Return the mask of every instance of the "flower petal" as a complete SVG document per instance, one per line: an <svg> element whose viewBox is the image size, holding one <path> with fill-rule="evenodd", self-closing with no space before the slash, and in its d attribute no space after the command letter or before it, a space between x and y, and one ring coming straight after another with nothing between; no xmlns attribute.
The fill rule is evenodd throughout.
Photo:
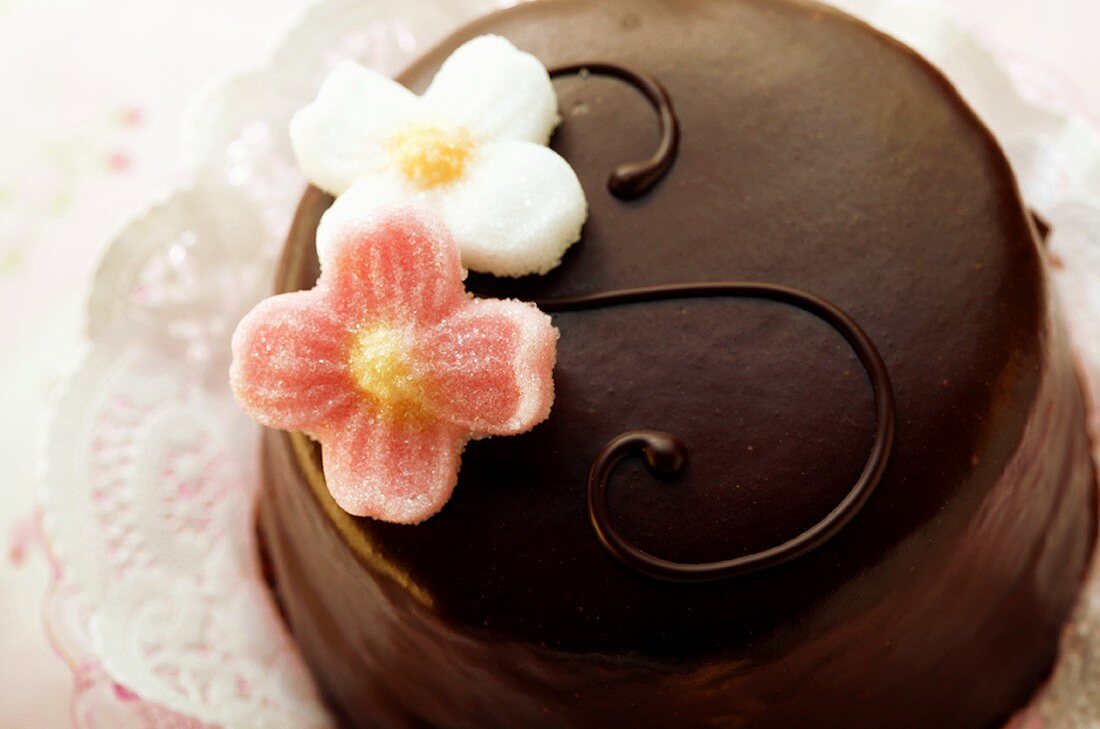
<svg viewBox="0 0 1100 729"><path fill-rule="evenodd" d="M314 290L274 296L261 302L239 323L232 340L233 359L230 370L230 384L239 403L257 421L269 427L311 432L337 424L359 405L360 397L354 390L346 369L347 327L328 307L322 295Z"/></svg>
<svg viewBox="0 0 1100 729"><path fill-rule="evenodd" d="M424 390L434 413L479 435L510 435L527 431L548 416L553 400L553 372L558 334L549 317L533 305L513 300L480 299L471 302L431 331L420 344L420 356L425 363Z"/></svg>
<svg viewBox="0 0 1100 729"><path fill-rule="evenodd" d="M329 229L332 239L326 249L318 286L329 289L330 305L346 321L382 321L392 324L433 325L456 309L466 298L458 250L448 231L425 211L407 206L390 206L367 217L349 221Z"/></svg>
<svg viewBox="0 0 1100 729"><path fill-rule="evenodd" d="M501 36L482 35L462 45L444 62L423 98L437 115L444 119L461 125L480 140L521 140L546 145L559 120L556 94L546 69L537 58L520 50Z"/></svg>
<svg viewBox="0 0 1100 729"><path fill-rule="evenodd" d="M329 489L337 503L348 513L399 523L418 523L438 512L448 500L457 482L461 453L466 440L459 428L444 422L413 423L385 418L364 409L343 428L322 444L325 476Z"/></svg>
<svg viewBox="0 0 1100 729"><path fill-rule="evenodd" d="M342 193L364 175L382 168L390 162L383 148L392 133L413 116L419 103L418 98L401 85L375 71L364 68L347 60L335 67L321 86L316 100L296 113L290 124L290 138L300 167L305 175L314 185L334 195Z"/></svg>
<svg viewBox="0 0 1100 729"><path fill-rule="evenodd" d="M328 256L328 250L337 236L337 231L343 227L367 221L384 209L411 202L409 192L398 177L385 171L369 173L357 181L345 192L338 197L322 216L317 229L316 244L319 259L323 264ZM432 209L431 204L424 204L425 209Z"/></svg>
<svg viewBox="0 0 1100 729"><path fill-rule="evenodd" d="M587 203L580 182L569 164L549 148L526 142L504 142L486 145L468 173L468 178L439 200L442 216L451 229L462 253L462 263L468 268L501 276L515 276L544 273L558 265L565 251L579 239L587 213Z"/></svg>

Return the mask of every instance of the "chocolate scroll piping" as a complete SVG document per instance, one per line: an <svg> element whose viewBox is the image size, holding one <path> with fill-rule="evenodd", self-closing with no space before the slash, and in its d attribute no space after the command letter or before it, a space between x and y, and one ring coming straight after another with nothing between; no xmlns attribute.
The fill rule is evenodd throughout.
<svg viewBox="0 0 1100 729"><path fill-rule="evenodd" d="M636 199L648 192L668 171L676 156L679 143L679 123L668 92L656 78L646 73L630 69L613 63L596 61L559 66L548 71L552 79L568 75L589 73L617 78L631 85L644 95L658 113L659 118L660 140L658 148L653 155L646 160L621 164L614 169L608 180L608 189L617 197L624 200Z"/></svg>
<svg viewBox="0 0 1100 729"><path fill-rule="evenodd" d="M634 546L621 535L611 521L608 502L609 479L616 465L629 455L642 454L651 473L666 480L681 473L686 463L687 447L671 434L649 430L634 430L616 436L601 449L590 470L588 484L588 504L590 520L601 542L610 553L630 568L659 579L675 581L711 581L768 569L810 552L828 541L861 510L882 478L892 447L895 425L895 400L887 368L870 338L848 314L826 300L798 289L774 284L743 282L719 282L658 286L620 290L577 297L543 300L536 302L545 312L565 312L661 300L720 296L769 300L797 307L829 324L848 342L868 374L873 392L876 428L870 452L859 477L839 504L817 523L791 539L764 550L731 559L704 563L683 563L660 558Z"/></svg>

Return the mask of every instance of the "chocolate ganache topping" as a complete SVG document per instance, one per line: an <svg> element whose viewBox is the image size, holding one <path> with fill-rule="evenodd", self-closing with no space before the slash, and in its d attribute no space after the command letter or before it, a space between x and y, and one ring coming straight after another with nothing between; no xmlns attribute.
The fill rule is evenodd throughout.
<svg viewBox="0 0 1100 729"><path fill-rule="evenodd" d="M760 554L812 530L856 492L886 426L874 372L843 332L805 308L774 300L722 295L683 297L554 312L559 339L555 405L547 421L522 436L469 442L453 497L439 514L414 527L352 517L339 509L324 487L322 450L301 434L266 431L260 523L278 596L305 660L348 727L668 727L992 727L1009 717L1047 674L1094 541L1096 503L1082 397L1031 221L998 144L940 73L899 43L833 9L800 0L554 0L526 3L476 21L415 62L398 80L421 92L454 49L479 34L498 33L552 68L595 57L660 80L679 133L671 164L644 195L624 198L608 192L608 175L626 160L652 160L654 136L670 137L651 98L620 76L567 74L556 81L563 121L550 143L576 170L591 208L581 239L549 274L509 280L471 273L467 287L478 295L546 302L688 283L772 282L825 299L859 324L888 370L895 410L889 460L858 516L802 557L732 579L671 582L624 568L593 532L587 501L593 462L604 463L606 519L627 545L679 565L705 565ZM311 288L319 275L314 232L332 198L310 188L295 218L276 283L279 292ZM655 477L644 462L646 445L657 472L683 471L674 487Z"/></svg>
<svg viewBox="0 0 1100 729"><path fill-rule="evenodd" d="M817 316L841 333L856 352L871 381L875 401L876 429L870 454L851 490L831 512L802 532L777 545L731 559L697 563L678 562L657 557L631 544L612 524L608 499L608 481L615 466L632 452L641 452L651 473L667 480L682 474L687 458L687 446L673 435L654 430L633 430L615 436L599 451L589 473L587 498L590 520L602 544L625 565L653 577L679 581L699 581L720 579L767 569L801 555L823 544L858 513L880 481L889 457L895 431L894 397L886 366L871 340L845 312L818 296L778 284L755 282L703 282L644 287L562 298L535 300L536 305L550 313L582 311L604 307L676 299L718 296L765 299L792 305ZM636 199L648 193L672 167L679 142L679 125L670 95L658 79L648 73L608 61L593 61L560 65L548 71L551 78L574 74L586 77L594 73L623 80L640 91L659 114L660 144L648 160L617 165L607 181L609 192L623 200Z"/></svg>
<svg viewBox="0 0 1100 729"><path fill-rule="evenodd" d="M814 295L778 284L749 282L721 282L656 286L537 301L539 306L550 313L588 310L602 307L676 299L718 296L765 299L798 307L818 317L838 331L853 348L867 372L874 392L876 429L871 451L860 475L844 499L821 520L781 544L732 559L700 563L683 563L660 558L630 544L611 523L607 489L612 470L626 456L640 451L651 473L667 480L681 474L687 460L687 448L681 440L670 434L651 430L632 430L613 437L597 454L588 478L588 506L590 519L603 545L625 565L654 577L671 580L698 581L717 579L759 571L785 562L820 546L855 516L870 497L885 470L893 441L895 425L894 397L886 366L871 340L848 315L834 305Z"/></svg>
<svg viewBox="0 0 1100 729"><path fill-rule="evenodd" d="M871 381L875 399L876 430L870 456L850 492L824 518L783 543L736 558L700 563L685 563L659 558L631 544L612 524L607 494L608 480L615 465L632 452L641 452L651 472L667 480L682 473L688 453L683 442L671 434L649 430L632 430L614 437L598 453L588 477L588 507L590 520L604 546L625 565L651 576L671 580L696 581L718 579L758 571L790 560L820 546L848 522L866 502L885 471L894 435L894 398L886 367L872 341L846 313L818 296L777 284L753 282L716 282L644 287L562 298L535 300L536 305L550 313L591 310L602 307L676 299L716 296L766 299L796 306L822 319L841 333L856 352ZM679 141L679 125L668 90L650 74L605 60L557 66L549 71L550 76L601 74L624 80L642 92L658 113L661 139L657 151L646 161L618 165L608 179L608 188L618 199L636 199L649 192L672 166Z"/></svg>

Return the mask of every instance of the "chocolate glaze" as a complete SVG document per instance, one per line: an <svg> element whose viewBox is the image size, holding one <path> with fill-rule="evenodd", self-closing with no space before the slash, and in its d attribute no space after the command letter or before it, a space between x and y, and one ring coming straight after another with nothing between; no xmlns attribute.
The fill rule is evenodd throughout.
<svg viewBox="0 0 1100 729"><path fill-rule="evenodd" d="M590 74L605 75L622 80L633 86L644 95L658 113L660 129L660 141L657 150L645 161L618 164L609 178L607 185L612 194L624 200L635 199L647 193L667 173L675 158L679 142L679 125L670 96L659 80L644 72L608 61L593 61L559 66L549 70L550 77L555 78L576 74L586 76Z"/></svg>
<svg viewBox="0 0 1100 729"><path fill-rule="evenodd" d="M647 287L536 301L539 307L549 313L575 312L629 304L704 297L733 297L765 299L795 306L823 320L843 336L856 353L868 375L875 397L876 429L870 453L859 476L842 501L821 520L781 544L728 560L686 563L662 559L634 546L618 532L611 521L607 493L610 475L621 460L634 453L641 453L650 472L667 480L682 474L687 460L687 448L679 438L659 431L633 430L615 436L598 452L588 475L588 516L603 545L620 561L639 572L662 579L688 581L714 580L751 573L777 566L817 548L834 536L865 504L884 473L892 446L895 427L895 400L886 365L871 340L847 314L829 302L811 294L777 284L749 282L718 282Z"/></svg>
<svg viewBox="0 0 1100 729"><path fill-rule="evenodd" d="M674 168L648 196L624 202L606 192L607 170L648 154L654 115L633 88L595 75L556 82L564 121L551 143L576 169L592 210L581 240L550 275L511 280L470 275L473 291L530 300L689 281L772 280L825 297L850 314L876 343L894 384L897 430L889 467L859 515L818 550L764 572L695 585L652 580L622 566L594 536L586 514L587 468L603 444L621 431L659 427L692 444L692 459L675 490L654 479L635 458L618 465L609 504L622 535L643 550L680 562L706 562L750 554L803 532L843 500L862 468L875 431L874 402L856 356L828 325L796 309L769 302L719 298L667 301L553 315L560 332L554 412L528 435L471 442L454 496L441 513L415 528L349 517L326 496L319 450L301 435L265 432L261 522L286 618L323 690L349 727L503 726L991 727L1024 702L1051 665L1059 631L1081 580L1094 535L1095 506L1082 400L1029 219L1001 150L943 77L901 45L831 9L789 0L557 0L522 5L472 24L409 69L400 80L420 91L456 45L483 32L501 33L551 66L595 55L658 77L675 101L682 134ZM312 234L329 198L309 190L296 217L277 284L280 291L310 287L318 274Z"/></svg>

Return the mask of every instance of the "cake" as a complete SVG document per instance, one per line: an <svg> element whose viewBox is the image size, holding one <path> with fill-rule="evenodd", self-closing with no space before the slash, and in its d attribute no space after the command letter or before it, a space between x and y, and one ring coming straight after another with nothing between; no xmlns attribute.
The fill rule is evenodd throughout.
<svg viewBox="0 0 1100 729"><path fill-rule="evenodd" d="M546 275L511 278L471 273L466 286L479 296L550 302L645 287L743 281L813 293L857 322L887 370L892 411L882 407L883 379L837 327L806 308L754 295L667 296L616 306L558 307L554 406L547 421L522 436L470 441L453 495L439 513L415 526L350 515L328 494L321 448L301 432L264 431L259 529L275 595L321 691L345 727L993 727L1024 705L1051 669L1062 627L1083 579L1096 529L1095 485L1081 393L1033 223L997 142L943 76L906 47L836 10L795 0L542 0L489 15L456 33L407 69L397 80L421 92L450 53L473 37L498 34L560 73L555 81L562 121L550 144L576 171L590 206L582 237ZM615 436L649 429L672 433L688 454L674 481L656 477L633 451L604 474L605 512L589 512L589 470ZM317 227L333 198L312 187L301 200L274 285L279 293L308 289L318 281ZM838 526L797 554L715 574L705 566L764 553L812 531L855 494L861 499ZM657 150L659 122L678 125L679 140L634 188L607 184L610 173ZM614 544L626 544L676 569L633 563ZM880 472L859 490L872 461Z"/></svg>

